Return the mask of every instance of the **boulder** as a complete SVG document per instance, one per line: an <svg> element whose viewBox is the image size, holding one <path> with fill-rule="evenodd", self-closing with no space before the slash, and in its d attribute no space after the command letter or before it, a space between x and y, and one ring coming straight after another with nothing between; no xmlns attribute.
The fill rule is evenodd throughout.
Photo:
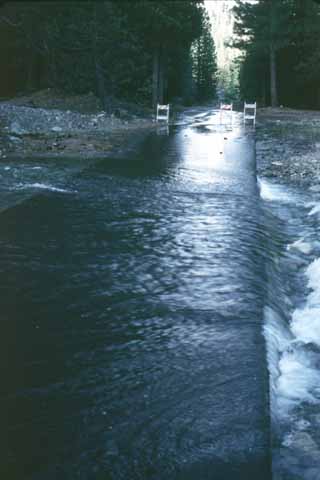
<svg viewBox="0 0 320 480"><path fill-rule="evenodd" d="M10 130L13 134L17 135L21 135L26 133L25 129L21 127L21 125L17 122L15 121L11 123Z"/></svg>
<svg viewBox="0 0 320 480"><path fill-rule="evenodd" d="M313 185L310 187L309 188L310 191L313 192L320 192L320 184L316 185Z"/></svg>

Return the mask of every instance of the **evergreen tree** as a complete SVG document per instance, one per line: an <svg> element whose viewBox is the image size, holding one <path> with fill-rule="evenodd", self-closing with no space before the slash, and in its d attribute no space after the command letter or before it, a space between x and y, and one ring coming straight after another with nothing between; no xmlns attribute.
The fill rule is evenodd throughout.
<svg viewBox="0 0 320 480"><path fill-rule="evenodd" d="M290 40L289 29L290 31L290 19L293 0L261 0L256 3L248 3L241 0L237 0L237 4L234 8L234 12L236 17L235 32L241 39L236 42L236 46L241 49L245 49L251 58L268 58L270 79L270 97L272 106L278 106L277 63L277 56L279 51L289 44Z"/></svg>
<svg viewBox="0 0 320 480"><path fill-rule="evenodd" d="M319 67L320 55L320 6L313 0L261 0L255 3L249 3L239 0L235 9L236 21L236 32L239 36L236 45L243 49L244 55L240 73L240 85L242 93L246 97L257 98L264 103L270 102L273 106L277 105L279 96L280 103L293 106L308 107L320 106L320 71Z"/></svg>
<svg viewBox="0 0 320 480"><path fill-rule="evenodd" d="M10 35L2 36L0 27L0 48L4 51L12 44L10 57L15 59L14 75L21 78L19 88L36 88L48 86L58 87L73 93L93 91L99 96L103 107L109 108L113 96L149 102L152 96L154 105L163 101L172 91L181 89L184 82L177 80L184 77L183 67L188 69L188 58L192 41L201 34L204 7L201 0L167 0L160 2L151 0L123 1L100 1L75 2L71 1L9 3L3 6L3 17L9 23ZM6 64L2 63L1 67L5 70ZM169 80L174 82L175 86L169 84Z"/></svg>
<svg viewBox="0 0 320 480"><path fill-rule="evenodd" d="M193 42L192 49L193 71L193 76L197 98L202 101L214 98L216 94L216 82L217 72L216 55L214 41L211 32L211 24L208 15L205 15L203 22L202 33L200 37Z"/></svg>
<svg viewBox="0 0 320 480"><path fill-rule="evenodd" d="M192 41L201 34L204 11L202 1L183 0L166 0L161 2L149 0L141 0L134 3L131 2L128 10L131 21L136 32L142 39L146 48L152 50L153 66L152 87L153 95L153 106L155 107L157 103L163 103L166 94L168 83L168 66L171 56L175 57L175 52L183 50L189 51Z"/></svg>
<svg viewBox="0 0 320 480"><path fill-rule="evenodd" d="M296 97L298 106L320 106L320 6L311 0L295 0L294 2L291 23L291 45L286 51L282 52L281 62L287 64L287 73L283 68L281 73L283 79L282 84L283 96L287 97L290 93ZM290 82L287 81L289 76Z"/></svg>

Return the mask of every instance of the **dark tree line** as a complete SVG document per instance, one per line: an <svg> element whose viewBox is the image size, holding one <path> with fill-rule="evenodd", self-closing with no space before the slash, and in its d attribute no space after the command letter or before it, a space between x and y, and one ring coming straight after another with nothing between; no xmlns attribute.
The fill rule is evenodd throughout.
<svg viewBox="0 0 320 480"><path fill-rule="evenodd" d="M261 104L281 105L299 107L320 108L320 7L319 2L312 0L260 0L255 3L248 3L241 0L237 0L237 4L234 10L236 18L236 31L238 38L235 44L243 50L244 56L240 72L240 85L242 96L248 99L257 99Z"/></svg>
<svg viewBox="0 0 320 480"><path fill-rule="evenodd" d="M211 24L208 15L204 15L202 34L193 42L191 53L192 57L193 75L194 83L196 91L195 93L198 100L206 100L215 96L216 88L217 70L215 46L211 32Z"/></svg>
<svg viewBox="0 0 320 480"><path fill-rule="evenodd" d="M176 96L190 98L195 91L202 97L214 93L215 83L215 68L208 64L209 75L201 78L201 86L196 85L198 80L192 77L193 70L191 48L194 43L208 34L208 23L202 0L176 0L156 1L148 0L114 1L97 1L3 2L0 11L0 65L2 73L0 80L0 96L7 96L49 87L57 88L70 93L84 93L92 91L100 98L103 108L109 109L114 98L121 98L155 105L169 100ZM214 57L214 49L207 38L206 46Z"/></svg>

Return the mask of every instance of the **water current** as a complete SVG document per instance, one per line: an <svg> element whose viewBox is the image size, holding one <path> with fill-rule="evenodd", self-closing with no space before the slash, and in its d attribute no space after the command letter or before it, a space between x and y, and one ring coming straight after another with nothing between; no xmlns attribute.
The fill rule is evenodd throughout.
<svg viewBox="0 0 320 480"><path fill-rule="evenodd" d="M273 462L274 478L284 480L307 479L320 479L320 437L319 433L320 419L319 411L320 397L320 375L319 371L320 351L320 331L319 327L320 285L319 195L300 189L268 182L260 180L261 195L265 203L265 216L268 220L268 228L271 244L267 265L268 273L268 291L265 312L265 321L264 328L267 346L270 375L270 397L273 437Z"/></svg>
<svg viewBox="0 0 320 480"><path fill-rule="evenodd" d="M316 479L319 468L319 375L318 371L320 335L317 319L319 305L320 245L318 238L319 207L316 196L256 177L253 131L240 128L237 118L234 127L220 126L216 112L196 108L174 125L143 136L137 148L121 158L103 158L88 165L62 160L11 160L0 165L1 185L0 196L1 334L1 410L3 417L1 432L1 478L37 480L70 479L140 480L185 479L244 480L273 478L286 479Z"/></svg>

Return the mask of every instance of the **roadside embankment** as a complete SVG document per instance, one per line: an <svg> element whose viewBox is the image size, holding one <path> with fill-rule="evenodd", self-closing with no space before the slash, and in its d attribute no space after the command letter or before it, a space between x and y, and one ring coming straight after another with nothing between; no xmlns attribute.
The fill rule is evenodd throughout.
<svg viewBox="0 0 320 480"><path fill-rule="evenodd" d="M314 111L296 110L285 108L261 108L258 112L257 120L258 118L256 133L256 150L258 175L264 177L274 178L281 182L291 182L309 187L314 190L320 190L320 111Z"/></svg>
<svg viewBox="0 0 320 480"><path fill-rule="evenodd" d="M133 104L118 102L110 112L102 111L96 98L93 94L82 96L60 96L48 89L28 96L0 102L0 159L8 157L44 156L48 157L65 156L97 157L104 154L114 147L115 139L125 142L127 136L137 130L153 128L155 124L151 110Z"/></svg>

